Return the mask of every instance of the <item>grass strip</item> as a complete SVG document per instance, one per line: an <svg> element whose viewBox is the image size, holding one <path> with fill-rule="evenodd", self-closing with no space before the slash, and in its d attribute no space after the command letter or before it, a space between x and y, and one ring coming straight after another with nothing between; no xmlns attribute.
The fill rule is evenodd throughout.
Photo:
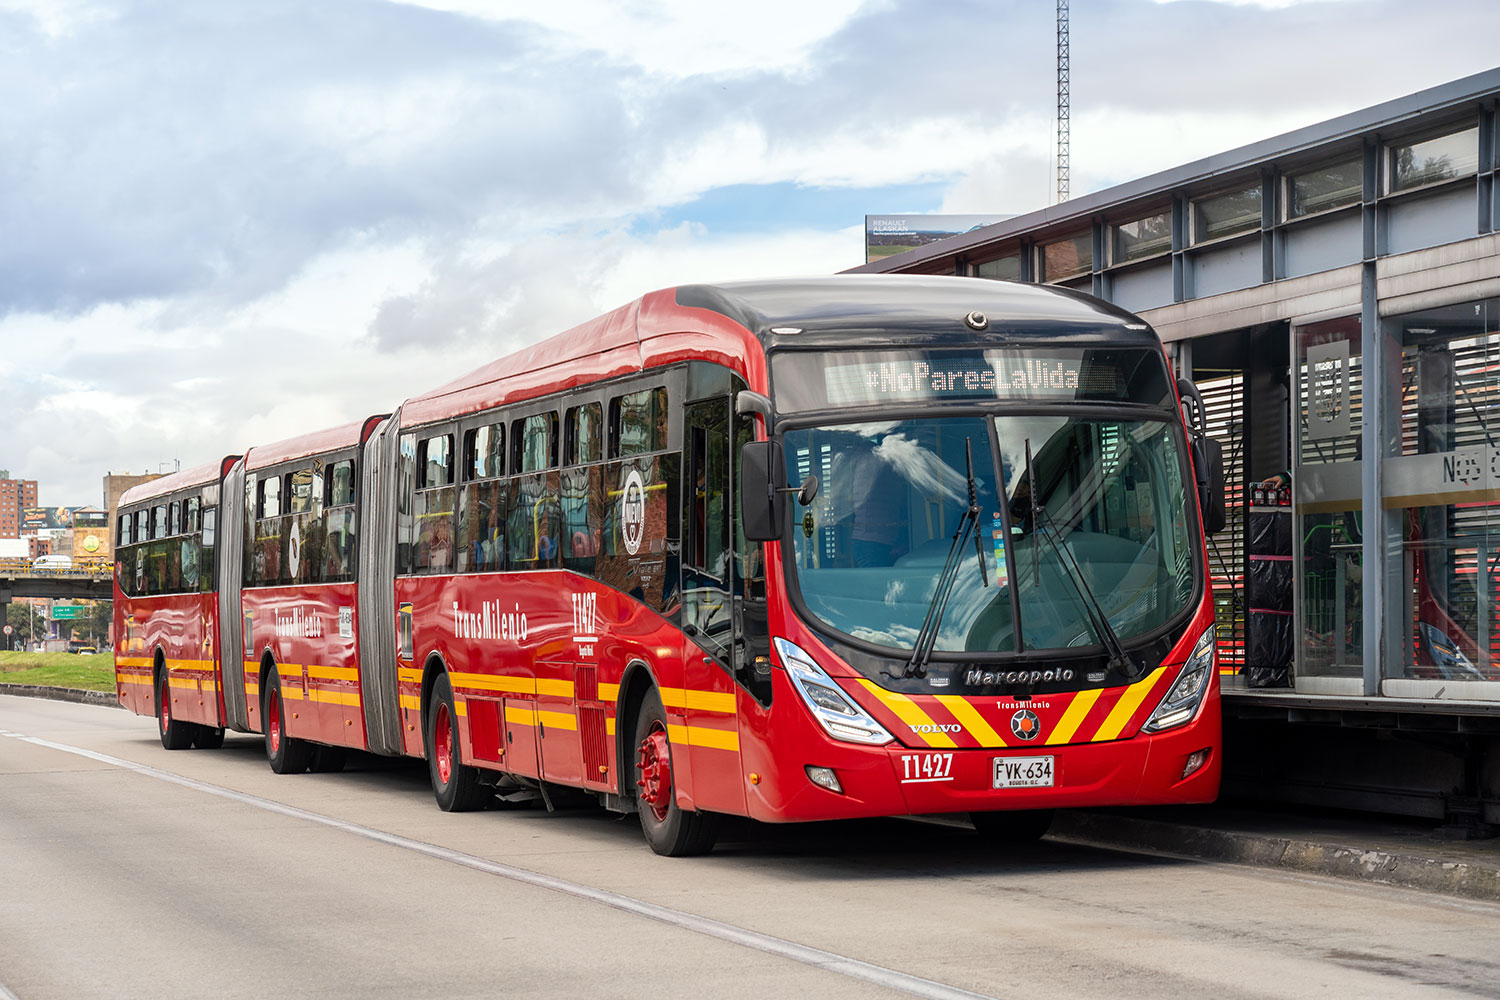
<svg viewBox="0 0 1500 1000"><path fill-rule="evenodd" d="M0 683L33 684L96 691L114 691L116 686L113 656L109 654L83 655L59 652L47 653L0 651Z"/></svg>

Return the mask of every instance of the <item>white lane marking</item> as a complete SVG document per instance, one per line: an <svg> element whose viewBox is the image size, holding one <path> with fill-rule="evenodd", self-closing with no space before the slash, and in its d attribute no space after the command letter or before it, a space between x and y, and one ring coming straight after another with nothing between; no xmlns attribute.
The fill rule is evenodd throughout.
<svg viewBox="0 0 1500 1000"><path fill-rule="evenodd" d="M987 996L654 903L418 841L92 751L0 729L0 736L72 754L295 819L313 822L381 843L500 877L605 905L619 910L907 994L934 1000L995 1000ZM0 986L0 1000L19 1000L4 994Z"/></svg>
<svg viewBox="0 0 1500 1000"><path fill-rule="evenodd" d="M6 988L4 984L0 982L0 1000L19 1000L18 996Z"/></svg>

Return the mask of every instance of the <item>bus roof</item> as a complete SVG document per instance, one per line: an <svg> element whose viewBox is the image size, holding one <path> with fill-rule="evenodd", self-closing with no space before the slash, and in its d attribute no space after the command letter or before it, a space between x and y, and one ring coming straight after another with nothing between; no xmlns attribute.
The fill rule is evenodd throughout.
<svg viewBox="0 0 1500 1000"><path fill-rule="evenodd" d="M214 462L179 471L132 487L121 496L118 506L123 507L164 496L181 490L218 483L220 475L220 462Z"/></svg>
<svg viewBox="0 0 1500 1000"><path fill-rule="evenodd" d="M250 449L245 455L245 467L247 471L268 467L287 461L350 448L359 444L363 421L308 433Z"/></svg>
<svg viewBox="0 0 1500 1000"><path fill-rule="evenodd" d="M820 347L892 344L906 338L929 340L947 333L971 343L977 338L1001 342L1009 336L1160 346L1155 334L1135 316L1083 293L1052 286L957 277L870 274L842 275L686 285L653 292L555 336L498 359L402 404L402 425L411 426L487 409L689 357L713 360L739 371L753 387L764 387L764 349L779 346ZM964 323L971 312L984 312L991 324L983 336Z"/></svg>
<svg viewBox="0 0 1500 1000"><path fill-rule="evenodd" d="M977 332L964 321L973 311L986 315L990 335L1035 338L1106 338L1111 342L1159 343L1140 318L1084 293L1050 285L947 276L857 274L682 286L675 290L679 305L707 308L729 317L758 336L769 347L816 341L818 346L856 346L866 334L872 347L906 336L927 338L950 331L972 341Z"/></svg>

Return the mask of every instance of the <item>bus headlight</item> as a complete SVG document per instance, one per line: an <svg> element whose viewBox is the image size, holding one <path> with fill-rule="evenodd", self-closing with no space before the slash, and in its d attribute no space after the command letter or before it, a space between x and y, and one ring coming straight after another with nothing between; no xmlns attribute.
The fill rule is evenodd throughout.
<svg viewBox="0 0 1500 1000"><path fill-rule="evenodd" d="M780 659L801 698L813 716L830 736L841 741L873 745L883 745L895 739L877 721L847 697L831 678L808 654L795 644L777 636L773 641Z"/></svg>
<svg viewBox="0 0 1500 1000"><path fill-rule="evenodd" d="M1193 718L1208 688L1215 662L1216 642L1216 626L1211 625L1201 636L1174 684L1142 727L1142 732L1155 733L1185 724Z"/></svg>

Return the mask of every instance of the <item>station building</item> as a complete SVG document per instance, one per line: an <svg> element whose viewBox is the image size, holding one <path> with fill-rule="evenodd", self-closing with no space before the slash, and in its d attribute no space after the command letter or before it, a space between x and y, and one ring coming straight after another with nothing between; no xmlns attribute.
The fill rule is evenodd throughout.
<svg viewBox="0 0 1500 1000"><path fill-rule="evenodd" d="M1087 291L1141 315L1159 331L1179 371L1203 391L1226 462L1227 526L1208 540L1220 618L1228 787L1303 801L1438 817L1473 830L1500 823L1500 444L1500 68L1155 174L853 269L857 272L946 274L1049 283ZM1257 662L1255 588L1257 515L1248 508L1255 483L1277 476L1290 479L1282 561L1291 568L1283 664Z"/></svg>

